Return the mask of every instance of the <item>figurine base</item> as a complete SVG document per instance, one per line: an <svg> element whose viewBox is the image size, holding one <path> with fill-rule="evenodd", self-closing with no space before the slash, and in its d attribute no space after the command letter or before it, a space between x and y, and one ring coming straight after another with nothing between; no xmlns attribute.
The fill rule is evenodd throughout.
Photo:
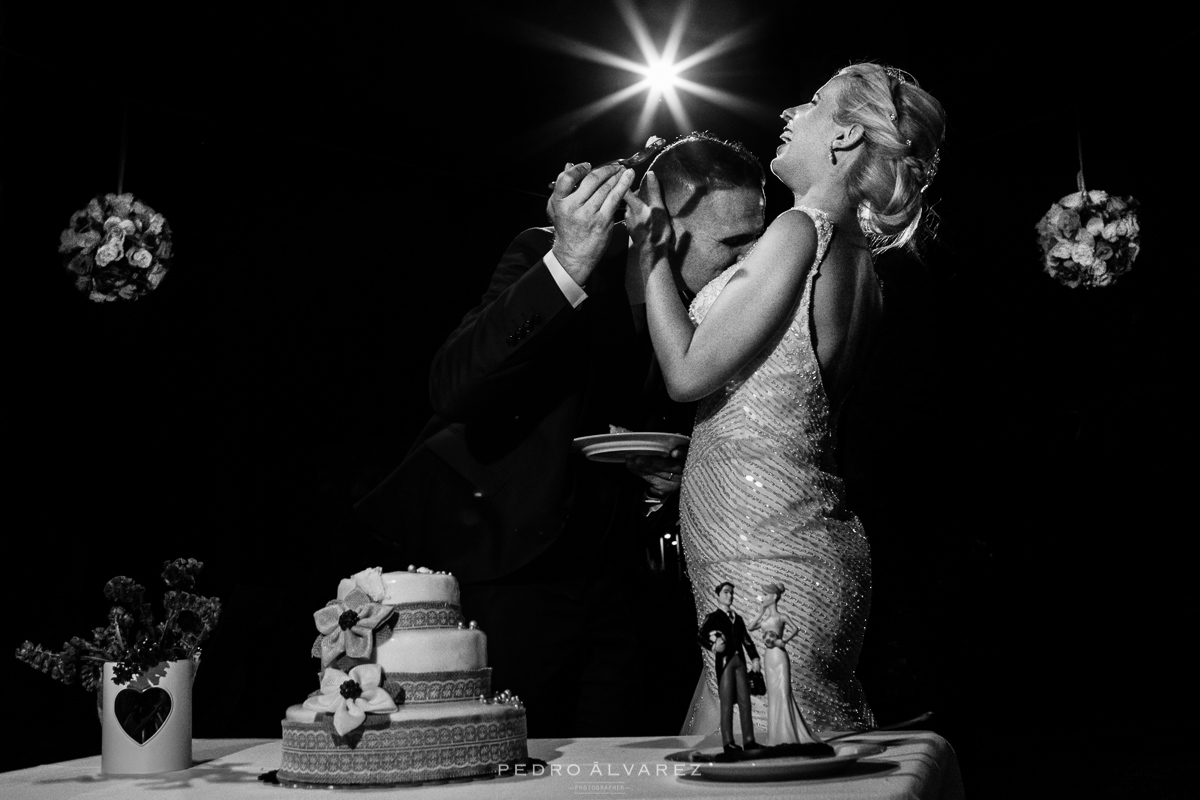
<svg viewBox="0 0 1200 800"><path fill-rule="evenodd" d="M772 746L759 745L751 748L709 753L694 750L690 761L718 763L729 763L747 761L757 761L767 759L800 757L815 758L823 758L837 755L832 745L821 742L807 744L795 743Z"/></svg>

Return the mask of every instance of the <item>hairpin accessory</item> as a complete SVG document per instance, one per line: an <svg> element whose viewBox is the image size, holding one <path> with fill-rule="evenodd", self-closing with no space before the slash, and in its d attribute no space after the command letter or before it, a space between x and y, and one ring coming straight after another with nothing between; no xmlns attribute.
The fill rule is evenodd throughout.
<svg viewBox="0 0 1200 800"><path fill-rule="evenodd" d="M888 77L896 80L901 84L908 83L911 78L910 74L904 71L894 67L884 67L884 72ZM915 80L911 81L915 83Z"/></svg>
<svg viewBox="0 0 1200 800"><path fill-rule="evenodd" d="M925 182L920 191L924 193L936 175L940 162L940 148L935 151L933 156L926 167L925 174L926 172Z"/></svg>
<svg viewBox="0 0 1200 800"><path fill-rule="evenodd" d="M895 111L888 113L889 120L894 123L898 121L898 117Z"/></svg>

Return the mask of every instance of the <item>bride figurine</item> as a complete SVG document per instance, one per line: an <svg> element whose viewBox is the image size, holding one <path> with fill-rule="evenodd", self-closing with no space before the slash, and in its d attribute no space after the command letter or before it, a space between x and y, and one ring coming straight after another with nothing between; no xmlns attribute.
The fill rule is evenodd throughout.
<svg viewBox="0 0 1200 800"><path fill-rule="evenodd" d="M790 675L791 670L786 645L799 631L787 616L779 612L777 603L784 590L783 584L771 583L762 587L762 610L757 620L749 626L748 631L763 629L765 650L762 662L767 691L768 745L822 743L806 723L793 696ZM786 634L789 626L792 633Z"/></svg>

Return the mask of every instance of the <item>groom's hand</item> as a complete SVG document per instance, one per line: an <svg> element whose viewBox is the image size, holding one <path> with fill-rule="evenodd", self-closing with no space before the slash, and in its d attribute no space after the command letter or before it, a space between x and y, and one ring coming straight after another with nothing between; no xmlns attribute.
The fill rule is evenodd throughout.
<svg viewBox="0 0 1200 800"><path fill-rule="evenodd" d="M626 460L627 469L634 474L639 476L649 484L653 493L660 497L676 492L680 487L684 461L683 457L649 456L636 456Z"/></svg>
<svg viewBox="0 0 1200 800"><path fill-rule="evenodd" d="M547 205L547 212L555 229L554 255L573 280L581 286L587 281L608 246L610 230L621 204L633 181L634 172L617 164L605 165L592 170L588 163L567 166L559 175Z"/></svg>

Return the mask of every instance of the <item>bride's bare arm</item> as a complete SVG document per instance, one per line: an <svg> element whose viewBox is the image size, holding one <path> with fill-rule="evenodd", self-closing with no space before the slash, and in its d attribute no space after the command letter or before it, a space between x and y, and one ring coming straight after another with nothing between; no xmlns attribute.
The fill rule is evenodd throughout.
<svg viewBox="0 0 1200 800"><path fill-rule="evenodd" d="M721 292L699 327L693 326L677 293L664 242L661 221L665 208L652 173L648 173L643 190L646 199L628 194L627 224L639 250L646 287L646 307L651 338L671 397L683 403L707 396L733 377L764 345L788 317L814 259L817 239L812 221L804 213L785 213L776 218Z"/></svg>

